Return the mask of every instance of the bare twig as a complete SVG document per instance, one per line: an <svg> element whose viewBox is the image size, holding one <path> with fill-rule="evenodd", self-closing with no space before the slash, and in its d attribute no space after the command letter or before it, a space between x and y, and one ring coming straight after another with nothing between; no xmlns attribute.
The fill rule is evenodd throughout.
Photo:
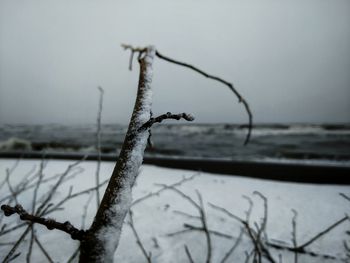
<svg viewBox="0 0 350 263"><path fill-rule="evenodd" d="M341 196L348 201L350 201L350 196L347 195L343 193L339 193L340 197Z"/></svg>
<svg viewBox="0 0 350 263"><path fill-rule="evenodd" d="M265 227L266 223L267 212L263 213L265 214L263 220L263 226L258 227L257 231L256 231L250 226L249 221L249 220L252 210L253 203L249 197L244 196L244 198L248 200L249 202L249 208L247 212L246 213L246 218L245 220L233 214L224 208L217 206L213 204L209 204L211 207L215 209L224 213L236 221L240 222L244 227L246 231L254 246L254 251L253 249L252 254L249 254L249 259L252 255L254 256L254 260L258 262L261 262L261 257L264 256L269 262L274 263L276 262L267 248L264 241L259 237L258 238L258 233ZM265 210L267 210L267 206L265 205L264 204Z"/></svg>
<svg viewBox="0 0 350 263"><path fill-rule="evenodd" d="M13 200L17 203L18 203L17 198L18 193L15 191L10 182L10 177L11 173L10 169L6 169L6 183L8 187L11 194Z"/></svg>
<svg viewBox="0 0 350 263"><path fill-rule="evenodd" d="M31 225L31 233L30 240L28 248L28 253L27 251L26 259L27 263L30 263L32 250L33 246L35 232L34 231L34 227L35 226Z"/></svg>
<svg viewBox="0 0 350 263"><path fill-rule="evenodd" d="M329 259L337 259L334 256L326 254L321 254L310 251L307 251L306 248L307 247L326 234L332 230L336 227L345 222L348 218L349 217L345 216L317 234L306 242L296 247L296 243L293 242L293 246L290 246L286 245L267 242L267 245L276 249L282 249L290 251L296 253L301 254L299 253L306 254L313 256L317 256Z"/></svg>
<svg viewBox="0 0 350 263"><path fill-rule="evenodd" d="M11 204L13 200L15 200L14 196L15 197L18 196L20 194L27 183L27 181L28 177L32 174L33 170L32 168L21 180L15 187L15 190L10 191L10 196L9 194L6 198L2 198L0 201L1 204L3 201L7 201L7 204ZM13 189L9 181L9 178L10 176L14 171L17 167L19 162L19 159L18 159L11 168L6 169L6 175L4 181L1 183L0 190L6 183ZM1 212L0 219L0 224L2 221L4 216ZM3 231L4 230L3 227L0 231L0 236ZM35 170L35 165L34 168Z"/></svg>
<svg viewBox="0 0 350 263"><path fill-rule="evenodd" d="M19 224L8 229L3 228L1 232L0 230L0 236L7 234L13 231L23 227L29 224L25 223L22 223L20 224Z"/></svg>
<svg viewBox="0 0 350 263"><path fill-rule="evenodd" d="M45 166L45 162L44 157L43 157L40 163L39 173L39 177L36 185L33 192L32 209L32 214L36 213L35 212L35 208L37 200L37 193L39 188L42 181L43 175L43 170ZM31 233L30 238L27 255L26 254L26 259L27 263L30 263L34 240L36 235L35 232L34 226L35 225L31 224Z"/></svg>
<svg viewBox="0 0 350 263"><path fill-rule="evenodd" d="M60 207L53 207L52 209L52 204L50 204L51 199L56 191L60 184L66 180L76 175L74 174L67 176L80 161L79 161L69 166L63 174L56 175L51 177L47 179L42 179L41 182L42 183L45 181L49 181L58 177L59 177L59 179L53 187L50 192L36 212L36 216L40 217L47 214L60 209L58 208ZM34 177L29 180L24 179L24 182L23 179L18 188L20 188L21 189L16 192L18 193L22 193L23 191L33 187L35 187L39 184L37 182L29 187L25 186L37 176L39 176L42 172L40 168L39 171ZM2 228L0 232L0 236L3 235L7 234L11 232L24 226L28 225L28 223L22 223L20 224L15 226L8 229ZM45 166L43 164L42 168ZM32 225L31 223L30 226Z"/></svg>
<svg viewBox="0 0 350 263"><path fill-rule="evenodd" d="M178 234L183 233L194 230L204 232L206 238L207 248L206 263L210 263L212 259L212 243L210 233L213 233L224 236L227 238L227 235L217 232L209 230L206 215L202 198L201 194L197 190L196 192L198 199L198 203L194 201L191 197L187 195L175 187L162 184L158 184L161 186L165 189L168 189L173 191L189 202L191 205L195 207L199 214L199 218L203 226L199 227L193 226L188 224L184 224L185 228L189 228L189 230L187 231L181 231L174 233L168 234L168 236L172 236ZM194 218L198 219L198 216Z"/></svg>
<svg viewBox="0 0 350 263"><path fill-rule="evenodd" d="M87 214L88 207L90 203L93 196L91 193L89 197L88 197L87 201L84 206L83 209L82 220L81 229L85 229L85 225Z"/></svg>
<svg viewBox="0 0 350 263"><path fill-rule="evenodd" d="M254 205L252 199L249 197L245 195L244 195L241 197L248 201L249 206L247 211L245 212L246 216L246 220L249 224L250 217L252 212L253 206Z"/></svg>
<svg viewBox="0 0 350 263"><path fill-rule="evenodd" d="M253 194L258 196L263 200L264 204L264 212L263 217L261 221L262 221L260 225L256 224L257 232L256 237L255 235L256 242L258 245L256 252L255 250L254 258L258 257L258 262L261 262L262 260L261 258L263 249L262 247L262 243L264 242L261 237L261 236L264 232L265 236L265 240L267 241L266 229L268 217L268 204L267 199L263 194L258 191L254 191ZM265 250L267 251L267 247ZM266 253L270 254L269 252Z"/></svg>
<svg viewBox="0 0 350 263"><path fill-rule="evenodd" d="M209 263L211 262L212 254L212 244L210 233L208 227L208 225L205 211L202 197L199 191L196 191L199 202L200 209L199 210L200 215L203 227L203 230L205 234L207 243L207 255L206 262Z"/></svg>
<svg viewBox="0 0 350 263"><path fill-rule="evenodd" d="M60 201L58 202L54 205L52 204L49 208L47 205L46 210L47 211L40 213L43 215L47 215L53 212L64 208L61 208L62 204L63 204L69 200L72 195L73 194L71 194L73 190L73 186L70 186L68 192L67 196Z"/></svg>
<svg viewBox="0 0 350 263"><path fill-rule="evenodd" d="M153 147L152 137L152 133L151 129L148 129L149 136L148 136L147 141L147 145L151 150ZM150 114L150 119L154 118L153 117L153 113L151 109Z"/></svg>
<svg viewBox="0 0 350 263"><path fill-rule="evenodd" d="M233 236L217 231L209 229L207 228L206 230L203 226L201 227L196 226L186 223L184 225L185 228L190 230L193 231L201 231L205 232L206 231L211 234L228 239L233 239Z"/></svg>
<svg viewBox="0 0 350 263"><path fill-rule="evenodd" d="M245 224L245 220L244 220L241 218L235 215L226 209L222 207L215 205L211 203L208 203L210 207L211 206L214 210L215 209L224 213L228 216L238 221L243 224Z"/></svg>
<svg viewBox="0 0 350 263"><path fill-rule="evenodd" d="M185 194L181 191L177 189L177 188L170 185L170 186L162 184L158 184L166 189L172 190L173 191L184 198L186 200L190 203L197 209L198 209L198 212L201 208L200 205L199 205L189 196Z"/></svg>
<svg viewBox="0 0 350 263"><path fill-rule="evenodd" d="M135 51L133 50L131 50L131 52L129 62L129 70L132 71L132 67L133 59Z"/></svg>
<svg viewBox="0 0 350 263"><path fill-rule="evenodd" d="M70 187L69 191L66 197L61 200L48 210L46 211L45 215L49 214L60 209L61 206L70 200L71 200L81 195L88 194L96 190L96 186L89 188L76 193L72 194L72 187ZM106 179L106 180L100 183L98 187L101 187L108 183L109 179ZM0 234L1 236L1 232Z"/></svg>
<svg viewBox="0 0 350 263"><path fill-rule="evenodd" d="M58 188L67 176L71 170L73 168L78 165L81 161L85 160L87 156L83 156L82 160L77 161L69 165L68 166L64 172L61 175L54 186L51 189L48 196L46 198L40 206L37 211L36 214L40 214L41 212L47 205L51 200L54 194L57 190Z"/></svg>
<svg viewBox="0 0 350 263"><path fill-rule="evenodd" d="M253 250L249 252L247 251L245 251L245 263L248 263L250 259L253 255L254 251L254 248Z"/></svg>
<svg viewBox="0 0 350 263"><path fill-rule="evenodd" d="M150 263L152 262L151 257L151 253L147 253L147 252L143 244L142 243L140 238L138 234L134 225L133 218L133 213L130 209L129 212L129 221L128 223L131 228L134 235L136 239L136 242L141 250L143 255L144 255L148 263Z"/></svg>
<svg viewBox="0 0 350 263"><path fill-rule="evenodd" d="M181 229L183 230L173 232L166 234L166 236L171 237L181 234L192 232L194 229L190 228L186 229Z"/></svg>
<svg viewBox="0 0 350 263"><path fill-rule="evenodd" d="M32 214L36 213L35 212L36 205L37 199L37 193L42 181L43 176L43 172L45 165L45 161L43 157L40 163L39 170L38 174L39 176L38 180L33 192L32 210Z"/></svg>
<svg viewBox="0 0 350 263"><path fill-rule="evenodd" d="M188 218L195 219L199 219L200 221L200 216L197 216L189 214L188 213L177 210L174 210L173 213L181 215Z"/></svg>
<svg viewBox="0 0 350 263"><path fill-rule="evenodd" d="M46 226L49 230L56 229L60 230L67 233L71 236L72 239L81 240L83 238L85 231L75 228L71 223L67 221L63 223L61 223L49 218L45 218L29 214L25 211L21 205L17 205L13 207L6 205L2 205L1 208L4 212L6 216L10 216L16 213L20 216L21 220L29 221L33 223L38 223Z"/></svg>
<svg viewBox="0 0 350 263"><path fill-rule="evenodd" d="M191 226L191 230L199 230L203 232L204 232L206 239L207 244L207 248L206 263L210 263L212 259L212 248L210 232L207 222L206 215L205 211L201 194L197 191L196 192L199 202L200 203L196 203L192 198L173 186L161 185L167 189L174 191L176 193L186 200L193 206L196 208L200 216L201 224L202 222L202 227L198 228ZM189 226L191 225L185 224L185 226Z"/></svg>
<svg viewBox="0 0 350 263"><path fill-rule="evenodd" d="M98 89L100 93L99 106L97 118L97 124L96 139L97 159L97 164L95 177L96 185L96 196L97 208L99 207L100 203L100 198L99 187L98 187L100 183L100 175L101 155L101 121L103 102L103 98L104 90L99 85Z"/></svg>
<svg viewBox="0 0 350 263"><path fill-rule="evenodd" d="M321 237L326 234L332 230L336 227L348 220L348 218L349 217L345 216L334 223L322 231L317 234L309 240L296 248L296 250L300 251L304 251L305 247L309 246L311 244Z"/></svg>
<svg viewBox="0 0 350 263"><path fill-rule="evenodd" d="M231 91L235 94L241 104L242 102L248 115L249 120L248 129L248 133L246 138L244 144L247 144L250 138L251 134L253 118L250 108L247 102L236 89L233 84L226 81L218 77L209 74L197 68L192 65L175 60L171 58L167 57L156 51L156 56L166 61L182 66L189 68L202 75L207 78L215 80L229 87Z"/></svg>
<svg viewBox="0 0 350 263"><path fill-rule="evenodd" d="M333 255L317 253L316 252L304 249L299 251L297 247L298 253L298 254L302 254L309 255L313 257L321 257L325 259L337 259L337 257L333 256ZM291 246L288 246L280 244L269 242L267 242L266 245L275 249L289 251L295 253L295 248Z"/></svg>
<svg viewBox="0 0 350 263"><path fill-rule="evenodd" d="M34 240L44 255L48 261L48 262L53 263L54 263L54 262L48 253L45 249L41 242L39 240L37 236L35 234L34 236Z"/></svg>
<svg viewBox="0 0 350 263"><path fill-rule="evenodd" d="M143 124L138 130L139 132L142 131L149 129L152 125L156 123L160 123L164 120L169 119L173 119L178 120L183 119L187 121L193 121L194 119L194 117L190 114L185 113L173 114L170 112L165 113L167 114L163 114L155 118L151 117L150 120Z"/></svg>
<svg viewBox="0 0 350 263"><path fill-rule="evenodd" d="M190 263L194 263L194 261L191 254L189 249L187 245L184 245L185 252L187 256Z"/></svg>
<svg viewBox="0 0 350 263"><path fill-rule="evenodd" d="M69 258L67 261L67 263L71 263L75 261L73 260L78 256L79 252L79 247L77 247L75 251L73 253Z"/></svg>
<svg viewBox="0 0 350 263"><path fill-rule="evenodd" d="M39 174L39 172L37 172L33 177L29 179L25 178L17 185L16 190L16 195L22 194L24 192L35 187L36 187L37 183L32 183L36 178ZM80 167L76 167L77 172L76 170L74 173L71 171L75 170L73 169L72 168L70 172L72 172L69 176L65 177L66 178L62 181L65 181L72 178L78 174L83 172L85 170L84 169ZM50 177L42 180L41 184L49 182L58 178L59 177L63 175L61 174L57 174L55 175ZM12 195L10 194L0 199L0 203L4 203L3 202L12 198ZM30 175L30 173L27 174Z"/></svg>
<svg viewBox="0 0 350 263"><path fill-rule="evenodd" d="M162 192L166 190L170 187L176 187L181 185L185 183L194 179L199 174L193 174L192 176L183 178L177 182L168 186L167 185L163 185L157 184L155 185L160 185L161 187L161 189L157 191L153 192L150 193L133 201L132 206L132 207L141 202L151 197L158 195Z"/></svg>
<svg viewBox="0 0 350 263"><path fill-rule="evenodd" d="M228 259L233 253L238 246L242 239L244 232L244 228L241 228L240 233L238 237L231 248L226 252L224 256L220 262L223 263L227 262Z"/></svg>
<svg viewBox="0 0 350 263"><path fill-rule="evenodd" d="M263 194L258 191L255 191L252 193L258 196L263 200L264 204L264 214L262 220L262 222L258 230L257 237L258 240L261 240L261 235L266 229L268 217L268 204L267 199Z"/></svg>
<svg viewBox="0 0 350 263"><path fill-rule="evenodd" d="M0 189L5 185L8 179L7 180L7 176L9 176L17 167L19 163L20 159L17 159L11 168L8 168L5 170L7 175L5 179L4 178L3 182L0 183Z"/></svg>
<svg viewBox="0 0 350 263"><path fill-rule="evenodd" d="M61 204L61 205L67 201L71 199L75 198L81 195L88 194L96 190L97 187L95 186L90 188L89 188L73 194L70 194L70 195L66 197L64 201L62 199ZM109 179L104 180L106 181L101 182L98 186L98 188L99 188L107 184L109 180Z"/></svg>

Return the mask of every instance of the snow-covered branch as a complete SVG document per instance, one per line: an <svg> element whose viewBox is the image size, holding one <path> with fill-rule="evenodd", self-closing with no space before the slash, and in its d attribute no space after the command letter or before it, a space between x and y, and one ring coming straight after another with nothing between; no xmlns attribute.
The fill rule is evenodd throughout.
<svg viewBox="0 0 350 263"><path fill-rule="evenodd" d="M81 242L80 257L81 262L93 261L94 262L112 262L114 254L118 246L124 219L130 208L131 204L131 190L143 160L144 151L147 145L148 131L139 131L139 128L150 119L151 115L152 97L152 90L151 85L153 72L152 69L153 59L155 55L155 49L152 45L139 52L142 55L139 60L140 68L140 73L137 97L127 133L117 162L92 225L88 232L87 238Z"/></svg>

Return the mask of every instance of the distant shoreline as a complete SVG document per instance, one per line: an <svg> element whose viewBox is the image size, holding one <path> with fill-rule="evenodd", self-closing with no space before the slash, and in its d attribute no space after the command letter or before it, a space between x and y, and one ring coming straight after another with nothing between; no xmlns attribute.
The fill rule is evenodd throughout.
<svg viewBox="0 0 350 263"><path fill-rule="evenodd" d="M344 166L309 164L269 162L245 161L209 159L181 158L145 157L143 163L163 167L206 172L232 176L235 175L254 178L280 181L319 184L350 185L350 167ZM0 152L0 158L38 159L42 159L43 154L38 152L30 152L26 153L14 152ZM45 153L45 159L70 160L78 160L83 158L84 154L68 153ZM116 155L102 154L102 161L116 161ZM97 154L89 154L85 160L97 160Z"/></svg>

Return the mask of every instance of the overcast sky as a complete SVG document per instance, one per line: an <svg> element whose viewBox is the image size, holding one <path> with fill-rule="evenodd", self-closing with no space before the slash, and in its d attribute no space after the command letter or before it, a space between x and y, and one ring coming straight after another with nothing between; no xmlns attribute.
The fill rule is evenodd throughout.
<svg viewBox="0 0 350 263"><path fill-rule="evenodd" d="M74 0L30 0L24 1L0 0L0 123L95 123L98 104L98 93L97 86L101 85L105 91L103 123L127 123L134 105L138 76L138 66L135 61L133 72L128 71L129 54L120 47L121 42L142 46L153 43L162 54L196 65L208 72L233 82L250 104L256 122L350 122L350 0L344 0L181 0L124 0L106 1ZM244 110L226 87L188 70L157 59L154 66L154 114L160 114L168 111L193 113L199 122L243 122L247 119Z"/></svg>

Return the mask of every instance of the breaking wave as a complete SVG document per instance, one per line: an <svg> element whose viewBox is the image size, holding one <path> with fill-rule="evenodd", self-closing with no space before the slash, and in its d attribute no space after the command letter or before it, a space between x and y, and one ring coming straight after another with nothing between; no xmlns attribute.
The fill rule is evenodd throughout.
<svg viewBox="0 0 350 263"><path fill-rule="evenodd" d="M212 158L238 160L263 160L267 158L289 160L326 160L332 162L350 162L350 124L294 124L290 125L280 124L259 124L254 126L250 143L246 146L242 146L248 129L246 125L228 124L171 124L169 125L156 125L152 130L154 147L146 149L146 156L205 158ZM0 125L0 152L9 152L16 151L26 152L30 151L39 152L45 151L47 152L92 153L96 152L96 127L92 125L77 125L73 126L55 125ZM108 124L102 125L101 134L101 153L116 155L120 150L126 131L126 126Z"/></svg>

